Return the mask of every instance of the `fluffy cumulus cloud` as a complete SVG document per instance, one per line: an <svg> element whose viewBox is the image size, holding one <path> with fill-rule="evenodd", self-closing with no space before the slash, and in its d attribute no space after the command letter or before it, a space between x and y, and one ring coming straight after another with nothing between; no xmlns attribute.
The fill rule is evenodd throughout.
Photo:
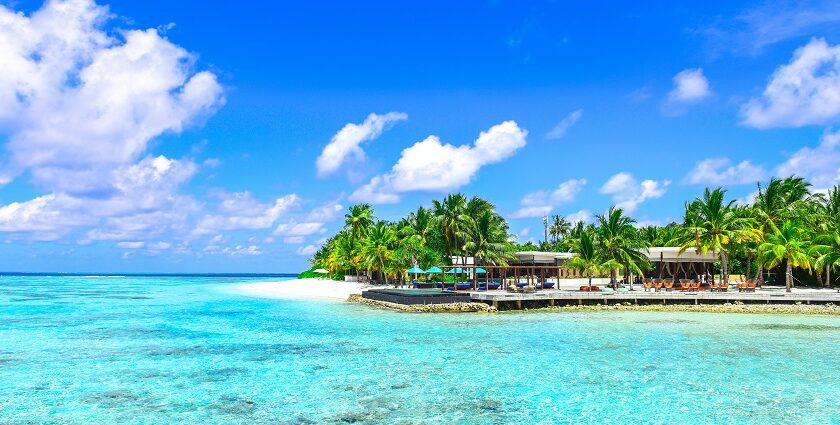
<svg viewBox="0 0 840 425"><path fill-rule="evenodd" d="M329 202L313 209L301 219L294 219L284 223L279 224L274 230L273 235L278 236L283 236L283 242L291 244L299 244L303 243L305 237L326 232L327 224L335 219L339 212L343 210L343 206L336 202Z"/></svg>
<svg viewBox="0 0 840 425"><path fill-rule="evenodd" d="M403 150L400 158L388 173L374 177L366 184L355 191L349 198L354 201L376 203L396 203L401 193L417 191L443 192L457 189L469 183L481 167L504 160L526 145L527 130L521 129L515 121L505 121L481 133L472 145L463 145L457 146L444 143L436 136L431 136Z"/></svg>
<svg viewBox="0 0 840 425"><path fill-rule="evenodd" d="M679 104L698 102L710 96L709 83L700 67L695 69L687 69L679 72L673 78L673 89L668 93L668 102Z"/></svg>
<svg viewBox="0 0 840 425"><path fill-rule="evenodd" d="M252 230L269 228L286 212L300 204L300 198L295 194L286 195L271 202L264 203L257 200L248 192L239 192L235 193L224 193L220 195L221 201L216 212L212 214L206 214L200 218L193 232L195 236L215 234L221 231Z"/></svg>
<svg viewBox="0 0 840 425"><path fill-rule="evenodd" d="M539 191L530 193L524 196L521 201L521 208L511 215L512 218L526 218L541 217L550 213L555 207L573 202L586 183L586 179L571 179L559 184L558 187L550 191Z"/></svg>
<svg viewBox="0 0 840 425"><path fill-rule="evenodd" d="M816 190L823 190L840 183L840 152L838 148L840 144L840 131L825 133L816 147L804 147L794 153L784 162L777 167L775 174L781 176L797 175L805 178L813 184Z"/></svg>
<svg viewBox="0 0 840 425"><path fill-rule="evenodd" d="M566 220L574 224L574 223L583 222L587 223L592 221L592 214L589 210L583 209L571 214L566 216Z"/></svg>
<svg viewBox="0 0 840 425"><path fill-rule="evenodd" d="M840 114L840 46L831 46L823 39L813 39L806 45L796 50L790 62L777 68L771 77L760 98L753 98L741 108L742 124L758 128L787 127L797 127L813 124L823 124L835 122Z"/></svg>
<svg viewBox="0 0 840 425"><path fill-rule="evenodd" d="M546 139L551 140L555 140L563 138L566 134L569 129L582 117L583 113L583 109L578 109L571 113L562 120L553 128L546 135Z"/></svg>
<svg viewBox="0 0 840 425"><path fill-rule="evenodd" d="M726 185L754 184L767 176L767 172L763 167L756 165L749 161L745 160L733 165L731 160L727 158L711 158L700 161L696 165L685 177L685 182L689 184Z"/></svg>
<svg viewBox="0 0 840 425"><path fill-rule="evenodd" d="M397 122L408 119L407 114L399 112L390 112L383 115L372 113L361 124L350 123L346 125L333 136L330 142L326 145L316 161L317 176L322 177L330 175L338 171L347 160L362 161L365 156L361 147L362 143L376 139L386 130Z"/></svg>
<svg viewBox="0 0 840 425"><path fill-rule="evenodd" d="M613 201L617 207L621 208L630 213L634 212L640 204L650 199L659 198L664 195L671 180L664 180L660 181L648 179L638 182L633 175L625 172L621 172L614 175L601 187L600 192L611 196Z"/></svg>
<svg viewBox="0 0 840 425"><path fill-rule="evenodd" d="M28 201L13 203L0 207L0 230L17 235L28 234L31 239L50 239L60 237L75 228L89 226L100 230L89 232L88 240L116 238L121 234L130 237L152 227L158 230L180 225L179 208L188 208L195 202L177 193L178 186L195 174L196 166L193 161L147 156L148 145L153 138L167 132L179 132L198 118L210 113L223 103L222 89L213 73L193 71L195 56L161 36L156 30L124 30L114 37L102 29L110 15L106 9L89 0L54 0L28 16L0 6L0 61L0 134L7 136L6 159L1 173L5 182L25 172L36 186L47 194Z"/></svg>

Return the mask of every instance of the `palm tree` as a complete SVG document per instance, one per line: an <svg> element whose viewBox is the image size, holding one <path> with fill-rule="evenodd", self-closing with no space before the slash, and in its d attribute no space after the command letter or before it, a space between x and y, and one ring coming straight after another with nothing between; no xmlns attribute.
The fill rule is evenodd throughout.
<svg viewBox="0 0 840 425"><path fill-rule="evenodd" d="M488 264L499 265L506 265L512 254L513 246L507 224L503 218L494 212L485 210L475 219L471 221L471 225L461 235L465 241L464 246L465 252L472 255L475 259L476 265Z"/></svg>
<svg viewBox="0 0 840 425"><path fill-rule="evenodd" d="M397 236L395 228L387 222L381 221L377 221L369 230L367 237L364 241L363 251L365 261L372 270L381 272L387 286L388 282L387 268L392 266L392 262L395 258L395 251L397 247Z"/></svg>
<svg viewBox="0 0 840 425"><path fill-rule="evenodd" d="M721 261L721 273L723 281L728 279L728 261L730 253L738 244L751 240L759 240L760 232L754 227L752 219L741 214L733 206L735 201L725 202L726 189L718 188L711 190L706 187L703 197L686 204L686 215L684 229L679 239L680 253L691 248L704 255L710 251L719 254Z"/></svg>
<svg viewBox="0 0 840 425"><path fill-rule="evenodd" d="M627 278L630 273L643 274L643 268L649 268L649 262L646 253L649 246L639 235L634 225L635 220L624 214L623 209L613 206L608 211L606 215L596 215L597 229L596 248L600 251L605 263L610 265L610 282L614 287L617 285L616 270L623 268Z"/></svg>
<svg viewBox="0 0 840 425"><path fill-rule="evenodd" d="M549 233L552 237L555 242L567 236L570 231L572 226L570 222L566 220L563 216L557 215L553 215L551 223L549 227Z"/></svg>
<svg viewBox="0 0 840 425"><path fill-rule="evenodd" d="M612 270L615 265L604 260L598 251L595 241L595 232L591 231L582 231L577 238L569 238L569 243L571 251L577 254L568 261L567 266L571 268L579 271L588 278L588 284L590 291L592 288L592 277L604 270Z"/></svg>
<svg viewBox="0 0 840 425"><path fill-rule="evenodd" d="M468 226L470 218L467 212L467 202L466 197L462 194L450 194L441 201L433 200L434 224L439 227L445 242L447 253L447 257L451 262L455 253L460 253L462 246L460 236Z"/></svg>
<svg viewBox="0 0 840 425"><path fill-rule="evenodd" d="M803 228L797 223L790 220L785 220L780 227L772 226L772 232L768 234L766 241L758 246L759 258L763 265L768 268L773 268L784 262L786 263L785 281L787 292L791 292L793 285L792 268L799 268L811 270L813 263L813 258L809 255L810 244Z"/></svg>
<svg viewBox="0 0 840 425"><path fill-rule="evenodd" d="M800 177L791 176L783 179L772 178L765 187L759 183L755 201L753 205L758 229L762 234L760 240L764 240L773 227L779 228L784 220L794 220L804 215L802 209L812 198L810 191L811 184ZM759 282L763 282L764 266L759 264L756 276Z"/></svg>
<svg viewBox="0 0 840 425"><path fill-rule="evenodd" d="M367 204L357 204L350 207L349 211L345 216L345 229L348 229L350 233L351 243L355 245L360 245L374 221L374 211L371 205ZM358 266L355 268L356 274L357 281L359 277L359 269Z"/></svg>

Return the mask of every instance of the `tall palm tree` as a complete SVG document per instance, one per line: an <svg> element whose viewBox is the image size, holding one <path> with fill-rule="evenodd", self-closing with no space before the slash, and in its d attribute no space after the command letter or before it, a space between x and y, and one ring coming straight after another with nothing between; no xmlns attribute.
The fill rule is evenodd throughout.
<svg viewBox="0 0 840 425"><path fill-rule="evenodd" d="M398 239L395 227L384 221L378 221L370 228L367 236L364 242L363 249L365 261L372 270L381 272L387 286L388 282L387 269L392 266L392 262L395 258Z"/></svg>
<svg viewBox="0 0 840 425"><path fill-rule="evenodd" d="M372 206L368 204L357 204L352 206L351 206L348 212L345 216L345 228L349 229L353 238L357 240L362 239L366 234L368 230L374 222L375 218Z"/></svg>
<svg viewBox="0 0 840 425"><path fill-rule="evenodd" d="M469 225L470 218L467 212L467 202L466 197L462 194L450 194L441 201L433 201L434 224L438 226L441 232L445 242L447 253L447 257L451 261L455 253L460 254L462 247L461 237L459 237Z"/></svg>
<svg viewBox="0 0 840 425"><path fill-rule="evenodd" d="M431 211L421 206L414 212L409 213L409 215L398 224L398 235L400 238L400 243L405 252L409 255L412 265L420 264L418 260L426 248L428 236L432 230L432 216Z"/></svg>
<svg viewBox="0 0 840 425"><path fill-rule="evenodd" d="M552 237L555 242L567 236L571 229L572 224L562 216L558 215L553 215L551 223L549 226L549 233Z"/></svg>
<svg viewBox="0 0 840 425"><path fill-rule="evenodd" d="M794 220L804 215L802 210L811 198L810 190L811 184L800 177L791 176L783 179L773 177L767 185L763 187L759 182L756 198L753 205L758 229L762 232L761 239L764 240L774 227L778 229L785 220ZM756 276L759 282L763 282L764 266L759 264Z"/></svg>
<svg viewBox="0 0 840 425"><path fill-rule="evenodd" d="M461 235L465 241L464 246L465 252L473 256L477 265L487 264L498 265L507 265L507 260L511 258L513 249L512 238L508 231L508 226L504 219L493 211L485 210L477 217L471 221L471 225Z"/></svg>
<svg viewBox="0 0 840 425"><path fill-rule="evenodd" d="M809 253L811 247L804 229L797 223L790 220L785 220L780 227L772 226L772 232L767 235L766 241L758 247L759 256L760 260L765 267L772 268L786 262L785 282L787 292L791 292L793 285L792 268L801 268L811 271L814 259Z"/></svg>
<svg viewBox="0 0 840 425"><path fill-rule="evenodd" d="M371 205L367 204L357 204L350 207L348 212L345 216L345 227L350 233L351 243L355 245L361 245L363 240L367 234L375 219L374 215L374 211ZM355 268L356 274L357 281L359 277L359 269L358 266Z"/></svg>
<svg viewBox="0 0 840 425"><path fill-rule="evenodd" d="M623 209L613 206L604 214L596 215L597 229L596 247L600 252L606 264L610 264L610 281L613 286L617 286L616 270L623 269L626 277L630 273L643 274L643 270L649 267L646 251L649 246L639 235L634 225L635 220L624 214Z"/></svg>
<svg viewBox="0 0 840 425"><path fill-rule="evenodd" d="M571 251L577 254L567 262L567 266L571 268L579 271L588 278L588 284L590 291L592 288L592 280L593 276L600 273L604 270L612 270L616 264L606 261L598 250L595 241L596 236L594 231L584 231L574 238L569 238L569 244Z"/></svg>
<svg viewBox="0 0 840 425"><path fill-rule="evenodd" d="M719 255L721 260L721 272L723 281L728 279L728 261L731 251L735 249L737 244L750 240L756 240L760 238L760 233L753 225L752 219L741 214L733 207L734 201L725 202L726 189L718 188L711 190L706 187L703 197L686 204L686 215L683 233L679 239L681 252L689 249L693 249L702 254L713 252Z"/></svg>

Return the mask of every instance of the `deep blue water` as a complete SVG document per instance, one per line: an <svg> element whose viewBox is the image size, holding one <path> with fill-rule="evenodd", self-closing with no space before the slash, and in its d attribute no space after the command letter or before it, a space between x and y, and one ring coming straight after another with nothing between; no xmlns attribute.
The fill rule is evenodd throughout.
<svg viewBox="0 0 840 425"><path fill-rule="evenodd" d="M383 423L394 424L447 423L838 423L840 412L840 317L633 312L521 313L486 315L427 315L394 313L341 302L267 300L245 297L230 289L238 283L265 279L258 277L132 276L116 278L65 276L0 276L0 423Z"/></svg>

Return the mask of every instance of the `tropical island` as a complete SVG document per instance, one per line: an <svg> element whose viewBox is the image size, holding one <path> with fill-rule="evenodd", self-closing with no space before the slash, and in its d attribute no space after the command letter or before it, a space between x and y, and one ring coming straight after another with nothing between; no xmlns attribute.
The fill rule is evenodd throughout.
<svg viewBox="0 0 840 425"><path fill-rule="evenodd" d="M361 282L370 285L415 288L426 292L511 292L547 289L603 296L629 290L653 298L695 294L694 304L715 304L718 298L701 297L723 292L757 294L803 292L829 294L833 284L832 273L840 264L840 187L818 192L804 178L793 176L758 184L754 200L744 204L728 198L724 188L706 188L703 195L685 204L684 219L664 226L637 226L636 220L617 207L595 216L594 223L570 222L558 214L545 221L547 240L520 242L510 233L507 221L488 200L456 193L432 202L431 207L420 207L397 222L378 220L370 204L352 205L345 216L345 227L330 238L311 258L312 269L299 276ZM675 256L704 256L702 269L671 270L668 264L658 262L651 252L671 252ZM516 274L518 259L558 253L553 267L535 264ZM815 297L792 301L798 305L813 302L833 306L832 298ZM745 303L730 296L725 304L739 306ZM777 297L774 304L785 300Z"/></svg>

